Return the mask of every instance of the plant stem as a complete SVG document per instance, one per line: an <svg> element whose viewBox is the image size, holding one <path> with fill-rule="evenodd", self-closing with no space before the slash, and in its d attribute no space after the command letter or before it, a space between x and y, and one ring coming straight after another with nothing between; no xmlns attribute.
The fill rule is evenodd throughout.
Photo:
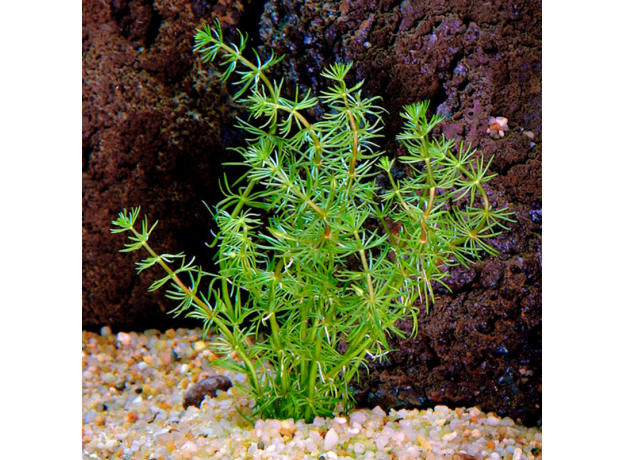
<svg viewBox="0 0 624 460"><path fill-rule="evenodd" d="M314 358L310 366L310 370L307 382L308 388L308 404L305 410L305 419L309 424L312 420L312 407L311 402L314 398L316 390L316 382L321 350L321 340L318 333L319 319L316 317L313 328L312 337L315 343L314 354Z"/></svg>
<svg viewBox="0 0 624 460"><path fill-rule="evenodd" d="M163 268L178 287L184 292L187 297L192 298L194 304L200 307L214 323L222 334L232 343L237 345L235 350L244 363L247 370L247 375L251 378L252 387L258 391L260 390L260 386L256 376L255 369L245 351L238 346L238 342L228 327L210 308L205 302L199 298L181 281L177 275L149 245L146 241L141 241L142 246L150 255L156 259L158 264ZM142 235L136 231L132 225L131 230L138 239Z"/></svg>

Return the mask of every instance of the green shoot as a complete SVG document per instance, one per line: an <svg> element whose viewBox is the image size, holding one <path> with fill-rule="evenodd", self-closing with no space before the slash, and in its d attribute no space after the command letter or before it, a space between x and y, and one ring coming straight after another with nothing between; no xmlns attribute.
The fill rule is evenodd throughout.
<svg viewBox="0 0 624 460"><path fill-rule="evenodd" d="M404 337L408 334L395 325L400 318L411 316L416 334L420 309L434 304L434 284L443 285L450 266L478 261L483 254L497 254L488 241L500 233L511 219L509 210L492 208L483 186L494 176L470 147L442 138L432 140L431 131L443 119L427 116L428 102L406 106L401 116L406 120L400 139L408 153L398 159L407 174L395 178L397 162L384 156L377 144L383 122L378 98L364 98L361 92L362 82L350 87L345 80L352 64L334 64L322 73L330 85L318 98L299 90L292 101L283 95L282 83L269 79L268 73L280 59L273 56L264 61L255 52L255 62L243 57L246 41L241 33L238 44L225 44L219 23L197 30L195 49L204 61L221 60L223 81L237 74L235 97L250 114L238 124L247 134L247 146L237 149L247 172L234 183L223 180L224 198L212 213L219 230L215 236L219 274L208 273L181 254L157 254L147 242L155 227L145 219L138 224L139 208L120 213L112 232L129 232L129 242L123 252L144 250L150 255L137 266L139 272L158 264L167 275L151 285L150 291L169 285L166 295L178 304L172 311L202 320L205 332L213 328L220 334L214 350L223 356L217 363L225 368L246 374L249 379L243 389L255 402L254 417L311 420L316 416L328 416L354 407L350 384L371 359L379 359L389 352L388 334ZM312 120L308 112L323 103L327 110L319 121ZM385 177L385 187L375 182L381 172Z"/></svg>

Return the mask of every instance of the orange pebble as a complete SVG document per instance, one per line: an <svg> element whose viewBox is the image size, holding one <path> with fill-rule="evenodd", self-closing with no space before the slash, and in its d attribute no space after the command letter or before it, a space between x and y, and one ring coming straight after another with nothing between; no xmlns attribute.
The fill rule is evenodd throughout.
<svg viewBox="0 0 624 460"><path fill-rule="evenodd" d="M99 426L104 426L105 422L105 418L103 416L99 415L94 418L94 423Z"/></svg>
<svg viewBox="0 0 624 460"><path fill-rule="evenodd" d="M494 449L495 447L495 442L493 440L489 440L486 444L486 448L490 449Z"/></svg>
<svg viewBox="0 0 624 460"><path fill-rule="evenodd" d="M138 416L137 414L133 412L129 412L126 416L126 421L128 421L130 423L134 423L138 420Z"/></svg>
<svg viewBox="0 0 624 460"><path fill-rule="evenodd" d="M169 451L174 451L176 448L175 444L172 439L166 446Z"/></svg>

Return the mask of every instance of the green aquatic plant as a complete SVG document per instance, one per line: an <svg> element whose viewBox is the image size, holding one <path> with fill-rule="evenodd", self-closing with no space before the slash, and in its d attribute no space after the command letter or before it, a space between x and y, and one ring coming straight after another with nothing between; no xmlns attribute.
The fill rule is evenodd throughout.
<svg viewBox="0 0 624 460"><path fill-rule="evenodd" d="M243 389L255 403L253 416L312 420L314 416L328 416L339 410L347 411L354 405L350 385L370 358L380 358L389 351L388 334L404 337L409 334L394 325L400 318L411 317L416 334L420 307L434 303L434 283L442 285L451 265L472 263L484 253L497 253L487 240L497 235L511 217L507 209L493 209L482 186L494 176L470 147L429 135L442 118L438 116L426 117L427 103L408 105L401 114L406 124L399 138L408 153L397 158L405 173L399 179L397 162L384 156L375 142L381 135L383 109L378 105L379 99L362 97L362 81L350 87L345 80L351 64L334 64L322 73L330 85L317 97L296 89L292 99L285 96L282 83L269 79L268 72L280 60L272 55L264 61L255 52L255 62L244 57L245 40L241 33L238 45L225 43L218 21L213 28L205 26L197 31L195 49L205 63L221 56L224 81L237 74L235 99L249 112L249 118L238 122L247 135L247 146L236 149L246 170L235 182L223 181L224 198L212 213L219 229L215 236L217 274L209 273L181 254L157 254L147 242L156 224L150 226L146 217L139 226L139 208L121 212L111 232L131 232L124 252L146 250L150 255L138 264L138 272L159 264L167 275L150 286L151 292L169 283L168 297L179 302L173 312L203 320L204 330L215 329L219 334L213 350L223 357L216 362L224 368L246 374L247 382ZM319 121L312 121L307 112L322 105L325 111Z"/></svg>

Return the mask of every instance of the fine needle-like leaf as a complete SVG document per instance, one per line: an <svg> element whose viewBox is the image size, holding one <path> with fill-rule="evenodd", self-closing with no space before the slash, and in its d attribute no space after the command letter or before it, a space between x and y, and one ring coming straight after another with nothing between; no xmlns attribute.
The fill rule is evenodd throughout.
<svg viewBox="0 0 624 460"><path fill-rule="evenodd" d="M241 159L231 163L244 170L234 182L225 177L219 184L224 197L211 212L214 221L212 246L217 274L205 272L182 254L157 254L148 243L157 223L150 226L146 218L138 225L140 208L124 209L113 222L112 233L127 233L129 241L121 252L146 251L148 255L136 265L139 273L158 265L166 275L150 284L150 292L167 285L166 296L176 302L171 313L203 320L203 335L216 331L211 349L221 357L212 363L247 376L246 382L238 388L255 402L251 412L238 408L244 417L312 419L351 409L354 400L350 387L371 359L383 359L390 351L390 335L403 338L417 333L419 314L435 303L434 294L456 264L468 265L486 255L495 255L495 239L512 219L510 210L490 202L486 192L492 158L487 162L466 144L431 135L444 118L428 114L428 102L413 103L403 109L404 130L397 137L407 151L396 160L380 151L384 111L377 97L363 97L363 82L346 83L353 62L333 64L320 73L328 83L317 99L308 88L287 88L286 80L269 78L269 74L282 59L271 53L264 59L259 52L246 53L247 37L239 31L236 43L225 42L222 26L217 20L212 27L204 25L197 31L195 49L204 63L219 60L222 80L234 80L235 97L248 115L237 120L247 144L235 149ZM411 332L397 326L403 317L412 320Z"/></svg>

